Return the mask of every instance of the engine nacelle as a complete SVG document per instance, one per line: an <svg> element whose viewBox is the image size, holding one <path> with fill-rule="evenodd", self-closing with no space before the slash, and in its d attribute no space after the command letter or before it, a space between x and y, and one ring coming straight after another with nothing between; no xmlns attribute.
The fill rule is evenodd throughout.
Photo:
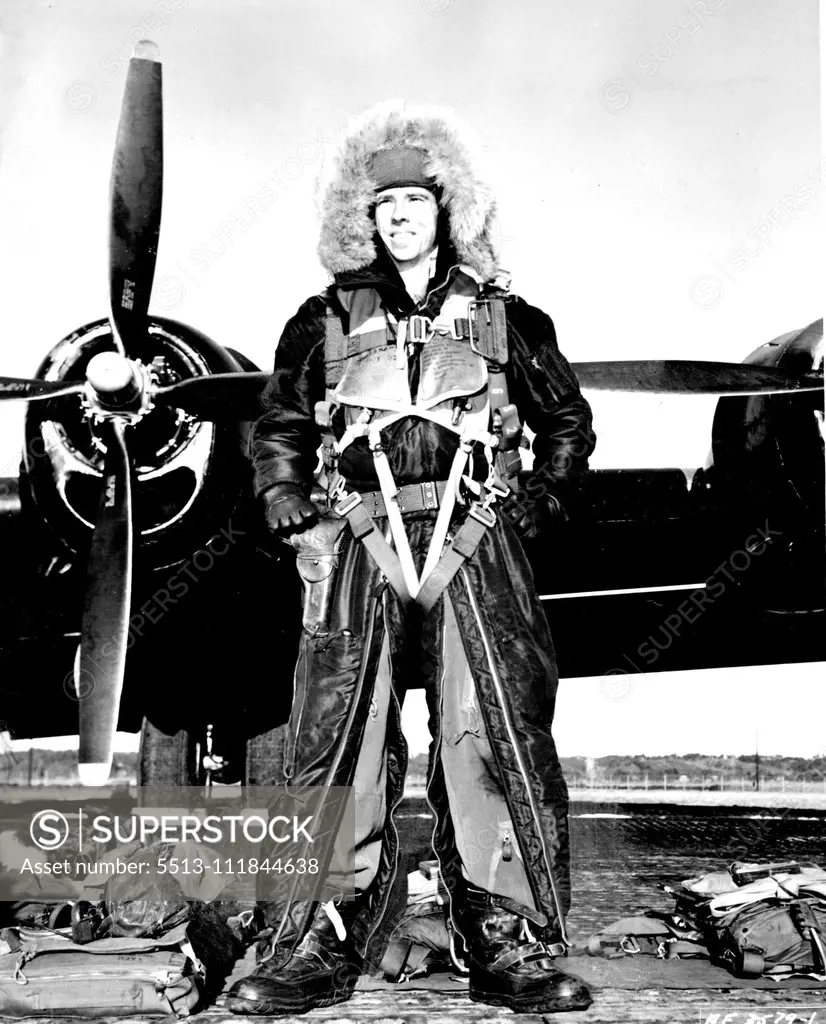
<svg viewBox="0 0 826 1024"><path fill-rule="evenodd" d="M722 553L744 543L753 529L771 530L771 547L754 564L759 577L763 608L781 614L822 610L824 597L824 485L823 391L721 398L717 403L712 432L711 464L693 477L692 497L717 534ZM823 321L816 321L807 327L782 336L757 348L744 360L748 364L782 368L803 376L823 370Z"/></svg>
<svg viewBox="0 0 826 1024"><path fill-rule="evenodd" d="M246 447L249 424L233 421L205 422L177 408L151 406L128 430L129 449L134 465L134 516L136 540L140 545L144 570L173 565L228 525L249 474ZM97 516L106 449L81 398L62 399L60 422L50 418L49 402L30 403L26 414L23 471L26 495L69 561L87 548ZM143 362L161 387L190 378L254 368L251 363L222 348L196 330L169 319L151 317ZM115 350L108 319L102 319L86 325L58 342L35 373L38 378L56 381L85 381L88 364L96 354Z"/></svg>

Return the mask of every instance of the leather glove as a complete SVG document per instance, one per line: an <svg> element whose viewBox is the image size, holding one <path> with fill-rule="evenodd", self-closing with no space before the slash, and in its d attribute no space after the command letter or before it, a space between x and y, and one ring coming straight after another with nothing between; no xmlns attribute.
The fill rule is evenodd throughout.
<svg viewBox="0 0 826 1024"><path fill-rule="evenodd" d="M269 530L274 533L291 533L300 531L310 525L317 517L317 510L305 496L303 490L298 484L290 483L275 484L265 492L263 497L266 505L266 519Z"/></svg>
<svg viewBox="0 0 826 1024"><path fill-rule="evenodd" d="M565 514L558 499L550 493L538 494L530 494L525 490L521 490L508 496L503 502L502 511L521 538L528 540L535 539L545 532L556 522L564 520Z"/></svg>

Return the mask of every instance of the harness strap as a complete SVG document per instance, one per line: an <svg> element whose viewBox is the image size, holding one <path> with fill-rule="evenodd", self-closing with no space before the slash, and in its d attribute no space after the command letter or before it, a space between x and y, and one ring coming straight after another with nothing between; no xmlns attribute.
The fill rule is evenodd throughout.
<svg viewBox="0 0 826 1024"><path fill-rule="evenodd" d="M386 509L390 529L405 582L407 590L412 598L416 597L420 585L408 539L403 523L401 512L398 503L395 499L398 493L381 440L378 425L370 426L368 437L375 467ZM439 516L444 511L444 507L440 509Z"/></svg>
<svg viewBox="0 0 826 1024"><path fill-rule="evenodd" d="M475 428L471 435L454 424L449 428L462 435L453 461L421 576L418 576L402 518L399 489L395 484L380 437L380 430L408 415L434 420L445 426L434 412L416 405L388 410L376 420L366 409L358 421L348 426L337 443L325 432L325 463L332 469L336 457L358 437L368 437L395 552L376 528L360 496L351 494L340 501L335 510L347 517L355 537L364 544L396 593L406 603L413 599L426 610L431 609L464 562L473 555L486 531L496 523L496 516L489 506L513 482L522 463L517 449L519 428L515 407L509 404L505 368L508 356L506 320L502 298L491 298L469 304L468 318L426 317L415 315L397 322L386 313L388 325L395 324L396 366L401 369L407 364L406 347L418 343L424 344L436 333L448 334L456 339L468 339L473 350L484 357L488 368L489 412L494 418L494 434ZM464 471L472 457L472 444L478 440L484 444L491 470L483 489L487 497L470 505L468 516L449 546L445 543ZM348 339L343 335L339 318L328 308L325 353L328 389L337 385L348 353ZM513 420L515 441L510 437Z"/></svg>
<svg viewBox="0 0 826 1024"><path fill-rule="evenodd" d="M452 543L444 549L437 563L423 584L416 598L417 602L426 613L432 608L466 560L472 557L487 530L495 524L496 516L491 509L485 509L483 505L474 503L469 509L467 518L457 532Z"/></svg>
<svg viewBox="0 0 826 1024"><path fill-rule="evenodd" d="M349 493L335 507L335 511L349 522L354 538L362 543L384 574L387 581L404 604L414 601L427 612L432 608L454 576L468 559L472 557L485 534L496 522L496 515L489 506L496 497L495 491L484 501L474 502L468 510L468 516L449 545L445 542L465 462L461 446L455 455L448 480L435 484L408 484L396 490L396 494L388 501L384 495ZM405 547L409 554L409 545L401 518L402 508L399 499L405 503L404 511L415 511L421 508L436 508L431 496L423 499L422 495L431 495L436 487L441 499L439 510L421 580L416 579L416 590L410 589L400 556ZM373 517L387 516L396 549L391 548L373 521ZM401 533L393 532L392 519L387 510L392 508L398 514ZM424 493L423 487L431 487Z"/></svg>
<svg viewBox="0 0 826 1024"><path fill-rule="evenodd" d="M425 585L438 563L443 551L462 476L465 469L472 457L472 441L463 438L455 453L448 479L448 483L444 500L438 514L421 577L420 588Z"/></svg>
<svg viewBox="0 0 826 1024"><path fill-rule="evenodd" d="M444 423L435 411L411 404L403 406L376 419L366 420L361 417L347 427L339 440L335 444L336 452L341 453L358 438L370 435L371 431L384 429L401 419L411 416L432 421L456 434L462 435L463 431L461 427ZM471 440L495 449L499 443L499 436L486 430L474 428L469 436Z"/></svg>
<svg viewBox="0 0 826 1024"><path fill-rule="evenodd" d="M351 492L335 505L334 510L347 519L355 539L361 541L403 604L409 604L411 597L397 552L392 549L376 526L362 503L361 496L358 492Z"/></svg>
<svg viewBox="0 0 826 1024"><path fill-rule="evenodd" d="M348 338L343 331L340 316L328 302L325 314L325 385L327 389L334 389L340 381L348 354Z"/></svg>

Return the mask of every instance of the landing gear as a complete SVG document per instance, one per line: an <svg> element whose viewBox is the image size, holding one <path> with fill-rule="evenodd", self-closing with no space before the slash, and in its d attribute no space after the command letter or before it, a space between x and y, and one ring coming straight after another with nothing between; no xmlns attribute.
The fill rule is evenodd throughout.
<svg viewBox="0 0 826 1024"><path fill-rule="evenodd" d="M197 730L180 729L174 732L164 732L147 718L143 718L137 765L137 786L142 787L201 786L206 785L206 771L203 763L206 750L206 732L201 733Z"/></svg>
<svg viewBox="0 0 826 1024"><path fill-rule="evenodd" d="M239 785L247 781L245 775L248 758L247 743L243 740L221 733L211 724L173 731L165 731L144 717L142 725L137 766L137 786L149 787L192 786L202 787Z"/></svg>

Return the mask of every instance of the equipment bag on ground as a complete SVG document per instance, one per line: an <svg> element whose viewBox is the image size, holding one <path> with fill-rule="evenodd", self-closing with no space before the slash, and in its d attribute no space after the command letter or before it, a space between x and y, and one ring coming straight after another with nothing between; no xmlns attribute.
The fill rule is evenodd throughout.
<svg viewBox="0 0 826 1024"><path fill-rule="evenodd" d="M742 874L735 863L728 872L714 872L684 882L677 888L662 887L677 898L674 914L651 911L613 923L588 942L588 953L610 957L648 953L664 958L707 957L740 978L768 976L776 979L803 975L826 981L826 872L814 866L783 865L791 870L769 872L747 884L736 884Z"/></svg>
<svg viewBox="0 0 826 1024"><path fill-rule="evenodd" d="M18 1017L42 1015L93 1017L155 1013L188 1016L197 1007L201 997L204 973L201 963L194 958L185 923L155 938L110 938L79 945L66 935L41 929L4 928L0 935L0 965L0 1015Z"/></svg>

